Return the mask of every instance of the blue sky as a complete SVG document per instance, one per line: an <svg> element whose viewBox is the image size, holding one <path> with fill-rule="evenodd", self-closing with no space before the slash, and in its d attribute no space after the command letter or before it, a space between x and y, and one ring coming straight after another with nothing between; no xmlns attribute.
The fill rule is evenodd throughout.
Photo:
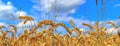
<svg viewBox="0 0 120 46"><path fill-rule="evenodd" d="M87 1L83 4L78 6L80 7L77 7L75 13L71 14L68 14L71 16L75 18L81 19L85 19L94 21L98 21L96 19L96 7L95 0L85 0ZM42 12L34 10L36 13L39 13L37 14L35 14L30 10L33 9L33 6L39 3L35 2L36 0L2 0L2 2L6 4L8 1L10 1L13 5L13 6L17 8L17 10L20 10L20 7L22 7L22 10L26 12L28 14L33 16L33 15L38 17L38 15L39 14ZM118 19L118 16L120 16L120 12L119 14L120 10L120 1L118 0L108 0L104 1L106 2L106 7L104 17L105 15L104 20L111 20ZM99 1L99 12L100 10L101 4L100 0ZM99 15L99 22L101 17L100 13L101 15L100 11L98 15Z"/></svg>
<svg viewBox="0 0 120 46"><path fill-rule="evenodd" d="M75 13L70 15L73 17L80 18L84 17L86 19L89 17L93 17L91 19L94 21L96 21L95 16L96 18L96 9L95 0L86 0L86 2L78 7ZM118 16L120 15L119 11L120 13L120 5L119 7L120 3L119 5L120 1L118 0L106 0L106 7L105 16L105 20L114 19L118 19ZM38 3L35 3L30 0L2 0L5 4L9 1L14 5L12 6L15 6L19 11L20 7L22 7L22 11L23 10L27 13L31 15L33 13L29 10L31 10L33 6L34 5ZM99 5L101 4L100 0L99 1ZM36 1L37 0L35 0L35 1ZM117 5L117 6L116 7L116 5ZM101 7L99 7L99 8L100 8ZM99 16L100 16L100 15L99 14Z"/></svg>
<svg viewBox="0 0 120 46"><path fill-rule="evenodd" d="M99 0L98 5L98 16L99 14L98 18L99 16L98 20L96 20L97 18L96 13L97 15L96 4L96 0L60 0L62 1L58 0L56 1L58 2L56 6L55 4L56 7L56 11L57 10L61 13L58 13L58 17L57 15L56 20L54 20L54 7L55 9L54 5L54 3L55 5L54 0L50 0L49 3L47 1L49 0L42 0L42 2L41 3L37 3L40 1L36 0L0 0L0 13L3 13L1 14L0 15L0 24L2 25L6 25L10 23L12 24L23 26L21 25L22 21L17 18L18 16L19 12L22 15L26 15L31 16L35 19L36 23L41 20L48 19L48 18L53 20L55 21L59 21L63 22L67 25L70 26L69 24L69 20L74 20L75 23L77 27L82 28L81 23L86 22L84 23L89 23L90 25L90 23L94 24L97 21L102 22L101 18L102 18L100 11L101 6L102 8L101 1L102 0ZM120 0L104 0L106 5L105 7L104 18L103 22L112 21L116 23L118 22L118 16L120 16ZM16 17L15 19L14 19L8 14L11 13ZM46 13L49 13L48 17L47 15L46 17ZM20 9L20 8L22 8L21 12ZM29 25L29 21L28 24L25 25ZM68 17L66 16L69 15ZM66 3L67 2L69 3Z"/></svg>

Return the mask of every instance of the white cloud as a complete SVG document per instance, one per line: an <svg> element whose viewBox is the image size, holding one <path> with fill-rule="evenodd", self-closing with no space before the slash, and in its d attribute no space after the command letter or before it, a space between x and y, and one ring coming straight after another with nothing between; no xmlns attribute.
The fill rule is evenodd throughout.
<svg viewBox="0 0 120 46"><path fill-rule="evenodd" d="M110 33L116 29L112 27L112 28L107 29L107 33Z"/></svg>
<svg viewBox="0 0 120 46"><path fill-rule="evenodd" d="M16 15L21 16L26 16L28 14L26 12L22 11L18 11L17 10Z"/></svg>
<svg viewBox="0 0 120 46"><path fill-rule="evenodd" d="M34 21L29 21L24 24L23 20L22 22L18 23L17 26L19 28L27 26L34 26L36 23L36 21L32 22Z"/></svg>
<svg viewBox="0 0 120 46"><path fill-rule="evenodd" d="M3 3L2 0L0 0L0 20L5 21L1 23L0 24L1 25L6 25L5 26L9 24L7 23L17 23L15 25L19 28L17 29L19 33L23 33L22 32L21 30L25 30L21 27L23 27L31 25L30 21L29 20L26 24L22 24L24 23L20 21L22 20L18 19L18 16L22 16L29 15L24 11L18 11L16 7L13 6L11 2L7 2L7 4ZM31 23L33 24L33 22ZM12 14L12 15L11 16L11 14ZM13 17L14 17L14 18L13 19ZM6 23L7 24L5 24L5 23ZM34 25L32 25L32 26L33 26Z"/></svg>
<svg viewBox="0 0 120 46"><path fill-rule="evenodd" d="M20 12L20 15L27 15L27 13L23 11L18 11L16 7L13 6L11 2L7 2L7 4L3 3L2 0L0 0L0 20L7 21L8 22L12 22L19 21L18 16Z"/></svg>
<svg viewBox="0 0 120 46"><path fill-rule="evenodd" d="M116 34L119 30L120 32L120 27L116 29L112 27L113 28L108 28L107 31L108 35L110 33Z"/></svg>
<svg viewBox="0 0 120 46"><path fill-rule="evenodd" d="M56 11L59 11L60 13L66 13L66 14L69 14L69 13L75 13L77 7L83 4L86 2L86 0L57 0L57 3L55 3L55 0L49 0L49 1L48 0L41 0L41 3L39 3L39 4L37 3L36 5L33 6L34 9L36 9L37 11L48 12L49 13L50 12L50 13L53 13L56 10ZM36 3L36 1L32 1ZM42 4L40 5L40 4ZM41 7L40 7L41 6Z"/></svg>
<svg viewBox="0 0 120 46"><path fill-rule="evenodd" d="M54 11L55 6L56 8L56 10L60 12L68 12L74 10L72 9L76 9L76 7L86 2L83 0L63 0L59 1L57 0L57 1L56 5L54 0L50 0L49 5L48 7L48 2L46 0L44 3L44 8L45 8L49 11L47 12L51 11L49 12ZM66 4L66 2L67 2L67 3Z"/></svg>
<svg viewBox="0 0 120 46"><path fill-rule="evenodd" d="M12 16L10 14L15 12L16 8L14 6L13 7L11 2L7 2L7 4L2 3L2 1L0 1L0 19L5 20L5 19L8 20L12 19Z"/></svg>
<svg viewBox="0 0 120 46"><path fill-rule="evenodd" d="M2 22L0 22L0 25L5 26L6 24Z"/></svg>
<svg viewBox="0 0 120 46"><path fill-rule="evenodd" d="M33 22L32 20L31 22L29 21L24 24L23 21L21 22L16 25L18 29L17 28L17 32L22 33L24 32L24 29L30 30L29 29L36 25L37 22L35 21Z"/></svg>

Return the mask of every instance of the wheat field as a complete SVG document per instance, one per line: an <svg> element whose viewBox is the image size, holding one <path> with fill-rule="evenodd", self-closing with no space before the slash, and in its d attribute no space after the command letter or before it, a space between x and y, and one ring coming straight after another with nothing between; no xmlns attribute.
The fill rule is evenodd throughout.
<svg viewBox="0 0 120 46"><path fill-rule="evenodd" d="M43 20L39 22L37 23L39 24L34 25L34 27L29 30L25 29L23 31L25 32L21 34L20 33L18 37L15 37L15 33L16 33L18 28L14 25L10 24L8 27L4 26L0 26L0 29L5 28L6 30L7 31L0 30L1 33L0 38L0 46L120 46L120 34L119 30L118 33L114 34L112 34L113 31L109 33L106 32L107 28L105 27L99 27L98 22L95 23L93 27L92 25L86 23L82 23L83 26L86 26L90 28L91 31L92 29L92 32L88 32L87 31L88 35L83 34L81 29L80 31L74 24L74 22L75 21L71 20L69 22L72 26L72 28L68 28L65 24L61 22L57 22L57 23L52 20ZM55 29L59 26L61 26L66 29L67 33L63 35L59 34L56 34L54 33ZM19 16L19 19L23 19L24 23L24 24L28 21L34 21L34 19L32 17L28 16ZM117 25L116 24L112 22L110 22L106 23L112 25L115 29L119 28L119 25L117 28ZM42 30L39 31L41 32L37 32L38 27L39 28L42 28L44 25L44 27L47 26L51 26L47 29L43 28ZM71 35L73 31L76 32L76 33L78 35L74 36ZM13 28L12 30L8 30L9 27ZM13 33L9 36L7 36L8 33Z"/></svg>

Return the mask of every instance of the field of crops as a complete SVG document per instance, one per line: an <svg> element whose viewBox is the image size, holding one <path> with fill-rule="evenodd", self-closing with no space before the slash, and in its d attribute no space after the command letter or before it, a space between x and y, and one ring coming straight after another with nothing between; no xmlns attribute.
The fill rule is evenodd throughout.
<svg viewBox="0 0 120 46"><path fill-rule="evenodd" d="M18 35L20 36L16 37L15 36L16 31L17 33L17 28L14 24L13 26L12 24L7 27L5 26L0 26L0 29L4 28L8 31L4 31L0 30L1 35L0 36L0 46L120 46L120 34L119 30L118 33L114 34L111 33L114 31L114 29L112 32L108 33L106 32L107 28L105 27L99 27L98 22L95 23L94 26L88 25L90 24L82 23L83 26L86 26L90 28L91 31L92 29L92 32L86 32L89 34L87 35L81 33L82 31L83 30L79 30L74 24L74 22L75 21L71 20L69 22L72 26L72 28L68 28L64 23L60 22L55 22L51 20L43 20L39 22L37 23L39 24L37 24L32 28L30 30L24 29L24 33ZM63 35L59 34L59 33L57 34L53 33L58 26L61 26L66 29L67 33ZM28 21L34 21L34 19L32 17L28 16L19 16L19 19L23 19L24 20L24 24ZM116 29L120 28L119 26L118 26L112 22L108 22L106 23L111 25ZM39 32L37 32L35 31L39 28L43 28L42 27L45 26L43 27L48 26L50 27L47 29L44 28ZM74 36L71 35L73 31L76 32L76 33L78 35ZM12 30L8 30L7 28L9 27L13 28ZM10 33L13 33L9 36L7 36L8 33L12 32Z"/></svg>

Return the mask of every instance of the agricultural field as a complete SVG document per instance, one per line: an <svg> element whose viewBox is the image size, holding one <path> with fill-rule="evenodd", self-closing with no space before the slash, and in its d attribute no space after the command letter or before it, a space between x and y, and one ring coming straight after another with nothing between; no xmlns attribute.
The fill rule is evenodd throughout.
<svg viewBox="0 0 120 46"><path fill-rule="evenodd" d="M20 4L17 2L22 2L21 0L8 0L6 1L0 0L0 38L0 46L120 46L120 12L120 4L116 4L114 8L107 8L109 7L113 4L109 5L107 4L113 2L118 2L120 3L120 1L118 0L117 1L113 0L107 1L109 0L96 0L92 1L84 0L70 0L72 1L66 0L60 0L62 1L56 0L34 0L36 1L32 0L30 1L34 2L33 8L32 8L28 8L31 7L32 3L31 4L29 0L23 2L26 2L24 4L20 3ZM115 13L114 14L114 9L117 12ZM23 5L24 7L20 6L18 5ZM86 18L82 16L87 16L87 18ZM116 14L113 16L111 15ZM25 7L26 5L28 7ZM93 4L90 3L92 2ZM90 10L93 9L95 10ZM31 11L30 13L29 10ZM106 16L109 15L111 16ZM82 19L77 19L80 18ZM19 9L17 8L21 8ZM33 9L31 10L29 9ZM66 3L67 2L69 3ZM93 5L95 6L92 6ZM62 28L59 28L60 27Z"/></svg>
<svg viewBox="0 0 120 46"><path fill-rule="evenodd" d="M14 28L11 30L7 30L6 26L0 26L1 30L2 28L6 28L6 31L4 31L0 30L2 34L0 36L0 45L5 46L10 46L8 45L15 46L89 46L87 45L92 46L119 46L120 44L119 45L120 41L120 33L118 30L118 33L114 34L111 33L114 31L114 29L112 32L108 33L106 32L107 28L105 27L99 27L98 22L95 23L94 26L89 25L91 24L82 23L83 26L85 26L89 27L92 31L93 32L86 32L89 34L87 35L80 33L83 31L81 30L80 30L76 27L74 25L74 21L72 20L70 20L70 24L72 25L72 28L68 28L64 23L60 22L55 23L54 21L50 20L43 20L39 22L37 22L39 23L32 28L30 30L24 29L24 33L23 34L19 34L19 36L17 37L15 37L15 33L17 32L17 28L15 25L11 25L7 26L10 27ZM59 34L54 34L55 28L59 27L57 26L61 26L66 29L67 33L63 35L61 35L58 33ZM33 20L31 21L35 20L31 18L33 17L27 16L19 16L20 19L24 19L24 23L28 22L26 21L30 21ZM112 22L110 22L106 23L111 25L116 29L120 28L120 26L116 27L118 26ZM36 31L38 28L42 28L43 26L47 26L48 24L49 28L47 29L43 28L40 32L36 32ZM74 36L71 35L74 30L77 34L78 35ZM9 33L12 32L11 36L5 36Z"/></svg>

